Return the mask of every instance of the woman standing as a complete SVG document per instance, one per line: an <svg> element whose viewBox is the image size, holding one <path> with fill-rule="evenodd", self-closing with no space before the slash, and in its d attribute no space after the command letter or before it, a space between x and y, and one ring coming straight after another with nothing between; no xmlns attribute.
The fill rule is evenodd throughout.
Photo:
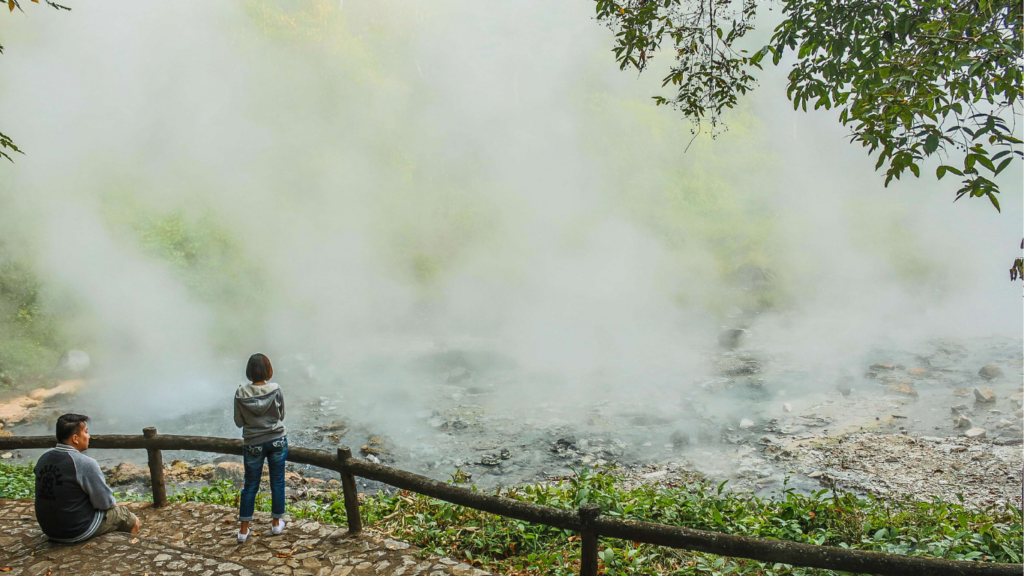
<svg viewBox="0 0 1024 576"><path fill-rule="evenodd" d="M244 485L240 499L238 542L245 542L249 534L248 528L253 516L256 497L260 484L264 459L268 464L272 501L272 533L278 535L284 530L285 495L284 490L285 485L284 476L288 447L284 424L285 406L283 395L278 384L269 382L273 375L273 369L270 361L265 355L258 353L250 356L246 369L246 375L250 383L239 386L234 397L234 423L243 430Z"/></svg>

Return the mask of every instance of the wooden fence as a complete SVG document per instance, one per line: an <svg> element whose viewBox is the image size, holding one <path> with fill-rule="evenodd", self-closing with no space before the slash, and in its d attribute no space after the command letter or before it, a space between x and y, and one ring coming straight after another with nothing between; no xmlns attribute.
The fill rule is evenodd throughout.
<svg viewBox="0 0 1024 576"><path fill-rule="evenodd" d="M355 458L347 447L338 448L337 453L298 447L289 447L288 461L340 472L350 535L362 530L355 480L358 476L455 504L502 516L577 532L581 535L581 576L596 576L598 568L598 537L607 537L674 548L797 566L885 576L1021 576L1022 565L957 561L821 546L770 539L725 534L603 516L595 504L584 505L575 511L556 509L480 492ZM185 450L242 455L242 442L236 439L158 434L156 428L145 428L142 435L97 435L91 437L90 449L145 449L148 454L154 506L161 507L167 504L162 458L162 450ZM56 445L53 436L0 437L0 449L46 449Z"/></svg>

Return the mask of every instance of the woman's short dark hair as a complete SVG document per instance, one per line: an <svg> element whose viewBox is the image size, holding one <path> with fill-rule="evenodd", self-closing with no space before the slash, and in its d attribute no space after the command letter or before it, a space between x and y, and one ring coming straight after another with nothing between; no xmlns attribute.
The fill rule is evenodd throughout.
<svg viewBox="0 0 1024 576"><path fill-rule="evenodd" d="M246 370L246 376L250 381L255 382L268 381L273 375L273 369L270 360L263 353L256 353L249 358Z"/></svg>
<svg viewBox="0 0 1024 576"><path fill-rule="evenodd" d="M56 426L56 438L59 443L63 443L71 438L72 436L80 431L82 424L89 421L89 417L81 414L64 414L57 419Z"/></svg>

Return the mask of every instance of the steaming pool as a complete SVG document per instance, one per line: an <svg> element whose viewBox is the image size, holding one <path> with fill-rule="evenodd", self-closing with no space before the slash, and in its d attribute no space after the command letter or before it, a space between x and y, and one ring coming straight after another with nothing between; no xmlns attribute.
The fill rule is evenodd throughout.
<svg viewBox="0 0 1024 576"><path fill-rule="evenodd" d="M284 387L288 403L287 423L291 445L331 450L343 443L367 459L444 480L460 469L483 488L541 482L570 475L582 467L616 466L637 482L680 482L696 472L733 490L770 494L784 485L808 492L835 483L852 489L878 491L978 490L977 503L1010 499L1020 505L1022 340L995 338L932 341L914 350L878 350L859 362L860 371L815 368L754 349L707 352L713 375L632 386L614 380L614 374L596 375L593 388L571 387L548 375L529 372L504 355L478 346L418 351L400 358L378 358L336 375L306 355L279 357L275 379ZM223 392L223 404L164 419L137 416L91 398L88 385L75 396L57 397L40 408L32 420L11 429L17 435L49 434L56 414L74 410L93 416L92 433L136 433L153 424L163 433L239 437L231 416L232 380L210 384ZM830 454L864 434L878 434L895 442L885 465L829 462ZM940 479L915 479L907 466L923 460L913 449L933 453L945 475ZM110 468L123 461L144 464L145 453L94 450L91 455ZM165 454L165 462L180 458L194 465L239 458L185 452ZM961 415L986 433L983 439L967 439ZM995 403L976 402L973 389L988 388L996 395ZM1003 375L989 379L978 374L982 366L997 366ZM305 476L331 478L325 471L295 465ZM361 488L370 492L382 488L364 480ZM20 457L35 458L35 451L25 451Z"/></svg>

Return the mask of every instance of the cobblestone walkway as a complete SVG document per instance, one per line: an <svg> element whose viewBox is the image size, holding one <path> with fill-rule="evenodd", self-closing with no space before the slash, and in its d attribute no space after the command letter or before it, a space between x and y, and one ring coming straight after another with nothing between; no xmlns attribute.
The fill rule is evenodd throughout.
<svg viewBox="0 0 1024 576"><path fill-rule="evenodd" d="M0 500L0 573L4 576L122 575L167 576L202 575L262 576L282 574L296 576L486 576L490 573L444 558L421 558L418 549L406 543L381 537L369 531L349 539L346 529L306 520L291 521L282 535L270 536L270 514L256 513L248 542L240 545L236 542L237 510L228 507L194 503L173 504L163 509L153 509L149 503L128 503L144 524L138 537L118 533L105 535L82 544L66 545L50 543L36 525L31 500Z"/></svg>

